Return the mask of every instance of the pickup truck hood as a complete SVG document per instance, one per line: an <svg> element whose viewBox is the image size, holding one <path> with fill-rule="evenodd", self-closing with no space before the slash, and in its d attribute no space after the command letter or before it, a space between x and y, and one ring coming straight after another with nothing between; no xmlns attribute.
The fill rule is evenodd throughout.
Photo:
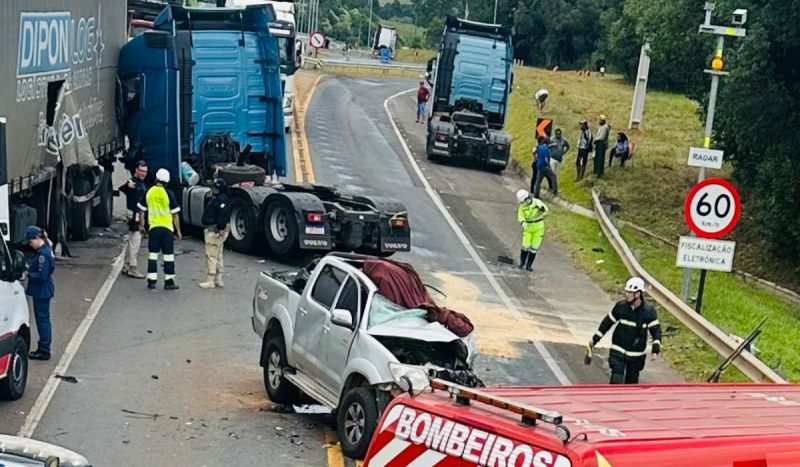
<svg viewBox="0 0 800 467"><path fill-rule="evenodd" d="M425 319L413 317L393 320L368 329L367 333L374 336L396 337L405 338L430 342L451 342L459 339L459 337L437 322L430 322Z"/></svg>

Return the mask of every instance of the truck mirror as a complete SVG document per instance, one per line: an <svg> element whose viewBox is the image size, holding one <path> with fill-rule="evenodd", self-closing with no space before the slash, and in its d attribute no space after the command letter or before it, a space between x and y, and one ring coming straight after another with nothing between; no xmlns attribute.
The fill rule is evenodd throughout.
<svg viewBox="0 0 800 467"><path fill-rule="evenodd" d="M434 57L428 60L426 70L429 75L432 71L435 65L434 65L436 61L436 57Z"/></svg>
<svg viewBox="0 0 800 467"><path fill-rule="evenodd" d="M352 316L349 310L339 309L334 309L331 316L331 320L332 324L339 326L345 327L351 329L353 328L353 321Z"/></svg>

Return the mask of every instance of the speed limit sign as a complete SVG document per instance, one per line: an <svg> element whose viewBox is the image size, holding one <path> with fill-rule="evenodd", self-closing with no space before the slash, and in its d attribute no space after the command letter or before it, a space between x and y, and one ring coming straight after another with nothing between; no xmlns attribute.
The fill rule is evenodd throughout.
<svg viewBox="0 0 800 467"><path fill-rule="evenodd" d="M717 178L710 178L700 182L692 188L686 199L684 209L685 218L690 229L699 237L717 239L729 234L733 229L738 221L741 214L741 204L738 192L732 184L725 180Z"/></svg>

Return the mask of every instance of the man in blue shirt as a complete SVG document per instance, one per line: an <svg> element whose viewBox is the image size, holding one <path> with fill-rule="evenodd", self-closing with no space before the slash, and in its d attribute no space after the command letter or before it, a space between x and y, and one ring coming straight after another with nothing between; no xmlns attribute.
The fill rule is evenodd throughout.
<svg viewBox="0 0 800 467"><path fill-rule="evenodd" d="M52 275L54 271L54 257L47 237L43 230L36 226L28 226L25 231L25 238L35 253L31 258L27 274L27 280L26 295L31 296L33 304L35 320L39 337L37 350L29 354L30 360L49 360L51 347L52 335L50 316L50 302L54 295L54 283Z"/></svg>
<svg viewBox="0 0 800 467"><path fill-rule="evenodd" d="M538 146L535 152L535 164L537 174L533 192L534 198L540 198L540 191L543 178L546 178L551 191L554 197L558 194L557 179L555 174L550 166L551 160L550 151L548 147L546 136L541 135L537 138Z"/></svg>

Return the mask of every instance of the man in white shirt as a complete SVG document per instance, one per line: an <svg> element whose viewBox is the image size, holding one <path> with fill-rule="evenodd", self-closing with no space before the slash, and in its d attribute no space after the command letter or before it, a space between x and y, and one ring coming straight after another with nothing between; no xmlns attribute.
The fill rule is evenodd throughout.
<svg viewBox="0 0 800 467"><path fill-rule="evenodd" d="M545 89L540 89L534 95L537 106L538 111L541 112L544 108L546 100L549 96L549 92Z"/></svg>

